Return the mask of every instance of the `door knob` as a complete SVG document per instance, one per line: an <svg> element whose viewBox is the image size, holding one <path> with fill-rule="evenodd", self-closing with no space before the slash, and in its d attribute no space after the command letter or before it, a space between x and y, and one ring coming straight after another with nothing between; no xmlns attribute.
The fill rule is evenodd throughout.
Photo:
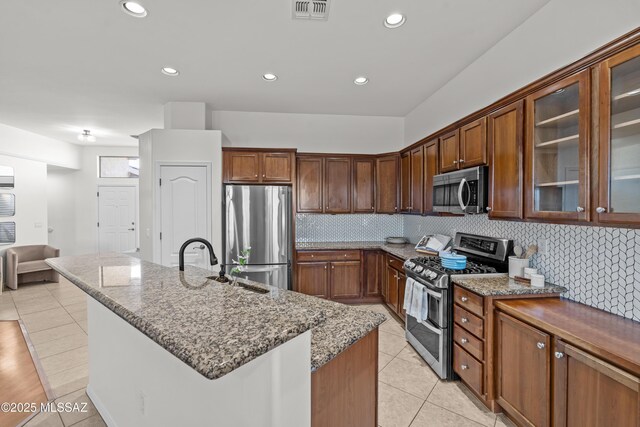
<svg viewBox="0 0 640 427"><path fill-rule="evenodd" d="M460 164L461 163L464 163L465 160L463 159L459 159Z"/></svg>
<svg viewBox="0 0 640 427"><path fill-rule="evenodd" d="M197 249L204 250L205 248L205 246L203 245L199 245L201 246L197 246L192 249Z"/></svg>
<svg viewBox="0 0 640 427"><path fill-rule="evenodd" d="M597 207L596 210L597 213L604 213L606 212L606 208L602 207Z"/></svg>
<svg viewBox="0 0 640 427"><path fill-rule="evenodd" d="M493 209L490 207L486 207L486 211L489 212Z"/></svg>
<svg viewBox="0 0 640 427"><path fill-rule="evenodd" d="M468 301L468 297L462 296L461 299L462 302L466 302Z"/></svg>
<svg viewBox="0 0 640 427"><path fill-rule="evenodd" d="M544 349L545 347L545 343L541 342L538 342L537 344L537 348L540 349Z"/></svg>
<svg viewBox="0 0 640 427"><path fill-rule="evenodd" d="M135 228L129 228L128 231L135 231Z"/></svg>
<svg viewBox="0 0 640 427"><path fill-rule="evenodd" d="M468 339L464 338L461 338L461 343L464 344L468 343Z"/></svg>
<svg viewBox="0 0 640 427"><path fill-rule="evenodd" d="M459 161L455 160L454 159L453 164L457 164L458 162Z"/></svg>
<svg viewBox="0 0 640 427"><path fill-rule="evenodd" d="M469 367L468 366L463 364L462 366L461 364L461 369L463 370L467 370Z"/></svg>
<svg viewBox="0 0 640 427"><path fill-rule="evenodd" d="M564 353L560 352L555 352L555 357L558 359L560 359L564 357Z"/></svg>
<svg viewBox="0 0 640 427"><path fill-rule="evenodd" d="M469 321L468 319L463 317L464 318L461 318L462 323L468 323Z"/></svg>
<svg viewBox="0 0 640 427"><path fill-rule="evenodd" d="M576 208L577 212L584 212L585 209L582 207L579 206Z"/></svg>

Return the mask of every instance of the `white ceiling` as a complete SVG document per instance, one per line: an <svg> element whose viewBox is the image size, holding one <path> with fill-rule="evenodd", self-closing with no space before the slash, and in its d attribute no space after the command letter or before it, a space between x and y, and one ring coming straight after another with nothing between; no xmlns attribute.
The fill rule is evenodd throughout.
<svg viewBox="0 0 640 427"><path fill-rule="evenodd" d="M291 17L291 0L142 0L150 14L142 20L120 12L118 0L1 1L0 10L0 122L77 144L76 135L83 129L91 129L101 145L132 144L133 140L127 136L162 126L162 105L169 101L204 101L214 110L260 111L387 116L404 116L550 0L332 0L328 22L293 21ZM399 29L389 30L382 25L383 18L393 11L403 11L408 22ZM164 65L180 69L180 77L167 77L159 72ZM280 78L274 83L262 82L261 75L266 72L276 73ZM371 82L363 87L352 84L357 75L367 75Z"/></svg>

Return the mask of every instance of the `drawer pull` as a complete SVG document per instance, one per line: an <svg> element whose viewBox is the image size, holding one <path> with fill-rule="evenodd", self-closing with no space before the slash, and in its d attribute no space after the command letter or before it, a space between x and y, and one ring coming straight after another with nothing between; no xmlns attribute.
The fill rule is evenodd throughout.
<svg viewBox="0 0 640 427"><path fill-rule="evenodd" d="M469 369L468 365L463 365L465 364L461 365L461 369L464 370L465 370Z"/></svg>
<svg viewBox="0 0 640 427"><path fill-rule="evenodd" d="M540 349L544 349L545 347L545 343L541 342L538 342L537 344L537 348Z"/></svg>
<svg viewBox="0 0 640 427"><path fill-rule="evenodd" d="M555 357L558 359L560 359L564 357L564 353L560 352L555 352Z"/></svg>
<svg viewBox="0 0 640 427"><path fill-rule="evenodd" d="M324 267L325 271L327 268L326 264Z"/></svg>
<svg viewBox="0 0 640 427"><path fill-rule="evenodd" d="M462 296L461 299L462 302L466 302L468 301L468 297Z"/></svg>
<svg viewBox="0 0 640 427"><path fill-rule="evenodd" d="M470 321L466 318L465 317L461 318L462 323L467 323Z"/></svg>
<svg viewBox="0 0 640 427"><path fill-rule="evenodd" d="M467 338L461 338L461 343L464 344L468 343L469 342Z"/></svg>

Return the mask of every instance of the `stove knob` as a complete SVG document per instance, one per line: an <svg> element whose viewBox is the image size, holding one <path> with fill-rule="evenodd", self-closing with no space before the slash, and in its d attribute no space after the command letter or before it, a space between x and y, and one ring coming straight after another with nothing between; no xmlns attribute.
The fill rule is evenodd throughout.
<svg viewBox="0 0 640 427"><path fill-rule="evenodd" d="M419 266L414 270L419 273L423 272L424 268L421 266Z"/></svg>
<svg viewBox="0 0 640 427"><path fill-rule="evenodd" d="M431 272L429 276L430 279L435 279L437 277L437 273L433 272Z"/></svg>

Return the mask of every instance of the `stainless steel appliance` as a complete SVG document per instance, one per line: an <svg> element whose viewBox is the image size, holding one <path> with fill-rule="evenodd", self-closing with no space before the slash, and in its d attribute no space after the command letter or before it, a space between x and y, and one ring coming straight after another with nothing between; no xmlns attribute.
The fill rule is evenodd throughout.
<svg viewBox="0 0 640 427"><path fill-rule="evenodd" d="M404 267L407 277L407 286L423 286L425 294L424 300L427 307L427 317L421 320L408 314L405 320L405 333L408 341L442 379L453 379L452 359L453 355L453 299L452 278L458 275L487 274L508 271L508 257L512 252L513 244L511 240L494 238L463 233L457 233L454 240L453 251L467 256L467 267L463 270L452 270L442 267L438 256L413 257L405 262Z"/></svg>
<svg viewBox="0 0 640 427"><path fill-rule="evenodd" d="M226 185L224 219L225 224L223 248L226 271L235 275L285 289L291 289L291 266L293 245L292 240L292 197L291 186ZM247 261L248 265L239 272L233 273L234 267L230 265L238 262L244 251L249 249L250 253Z"/></svg>
<svg viewBox="0 0 640 427"><path fill-rule="evenodd" d="M488 168L485 166L471 168L437 175L433 179L433 210L439 212L446 212L460 214L476 214L486 212L488 196Z"/></svg>

